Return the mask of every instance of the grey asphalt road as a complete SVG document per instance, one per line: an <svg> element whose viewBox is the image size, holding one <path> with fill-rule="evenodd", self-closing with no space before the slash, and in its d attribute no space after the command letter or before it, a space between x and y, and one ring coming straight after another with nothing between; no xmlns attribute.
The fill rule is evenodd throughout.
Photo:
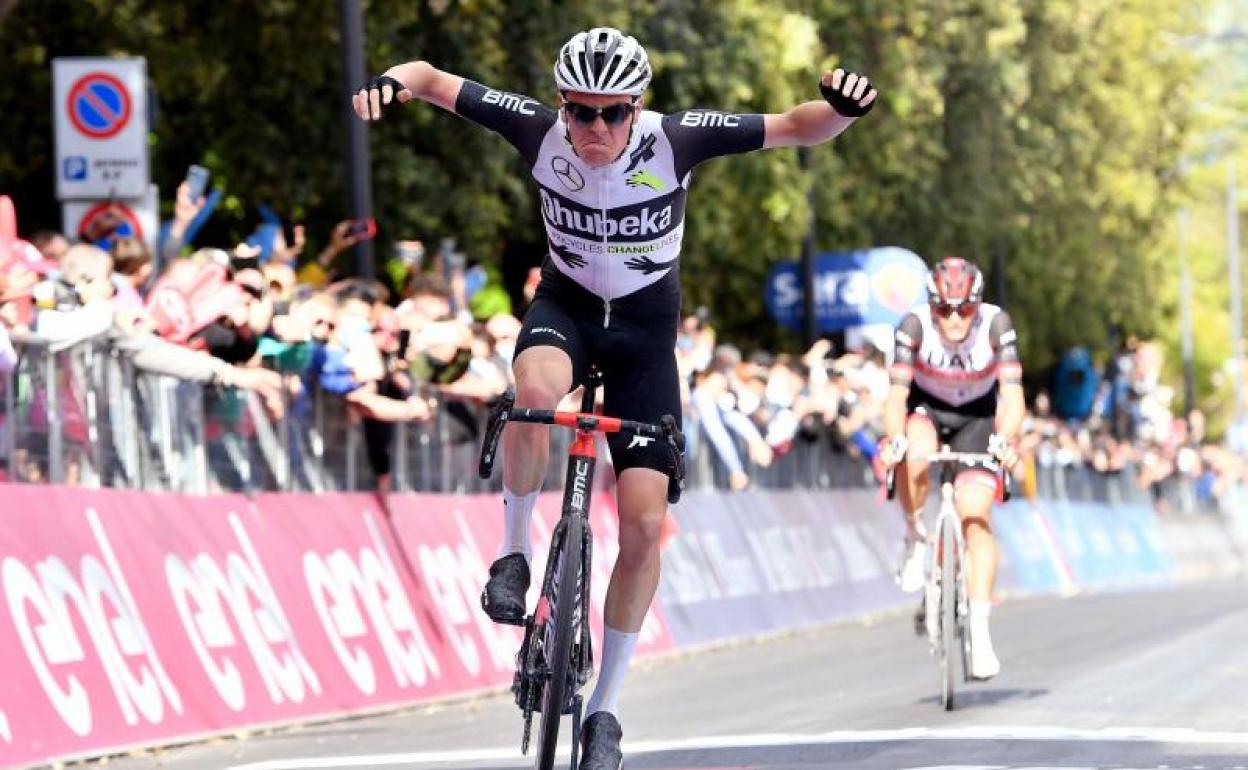
<svg viewBox="0 0 1248 770"><path fill-rule="evenodd" d="M994 639L1005 670L996 680L964 686L958 709L948 714L938 707L938 672L923 643L914 636L908 612L638 664L630 675L621 704L627 768L823 768L982 770L1013 768L1177 768L1248 770L1248 582L1232 581L1124 593L1012 600L993 612ZM500 695L339 722L110 760L108 770L218 770L310 770L314 768L522 768L531 763L518 755L519 717L509 697Z"/></svg>

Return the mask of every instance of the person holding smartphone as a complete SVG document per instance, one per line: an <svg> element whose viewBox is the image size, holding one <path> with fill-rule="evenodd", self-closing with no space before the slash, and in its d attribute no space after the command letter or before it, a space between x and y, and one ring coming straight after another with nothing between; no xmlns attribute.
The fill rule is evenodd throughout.
<svg viewBox="0 0 1248 770"><path fill-rule="evenodd" d="M523 156L538 186L549 249L534 301L526 313L514 363L518 407L551 409L582 380L592 363L603 373L606 413L616 417L656 424L664 414L681 415L679 377L674 353L680 306L679 261L687 193L693 167L713 158L775 147L811 146L831 140L869 110L878 96L865 77L841 70L826 72L818 84L822 97L778 114L738 114L698 109L665 115L645 109L645 95L652 76L647 52L636 39L608 26L574 34L555 56L553 71L558 103L552 108L527 95L504 92L416 60L395 66L362 86L352 99L357 117L371 122L414 98L425 101L501 135ZM667 509L670 462L660 442L637 441L628 433L613 434L609 446L618 477L619 553L607 592L605 637L599 681L588 703L582 736L584 770L616 770L621 762L618 696L637 636L658 584L660 536ZM504 539L483 595L483 607L493 621L515 623L523 618L530 575L530 518L548 462L548 438L545 427L512 423L504 433Z"/></svg>
<svg viewBox="0 0 1248 770"><path fill-rule="evenodd" d="M331 231L329 241L313 260L302 265L297 272L299 283L322 288L336 281L339 277L335 262L341 253L351 248L360 241L375 236L375 225L370 226L371 220L361 220L347 219L337 223Z"/></svg>

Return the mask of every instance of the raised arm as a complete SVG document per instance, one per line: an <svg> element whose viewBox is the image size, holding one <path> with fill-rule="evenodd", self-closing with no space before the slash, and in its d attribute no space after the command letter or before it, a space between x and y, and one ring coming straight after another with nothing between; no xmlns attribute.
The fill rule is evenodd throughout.
<svg viewBox="0 0 1248 770"><path fill-rule="evenodd" d="M393 66L380 76L361 87L352 97L353 108L359 119L375 121L380 119L385 108L396 102L401 104L416 98L453 112L464 81L462 77L438 69L424 61L413 61Z"/></svg>
<svg viewBox="0 0 1248 770"><path fill-rule="evenodd" d="M442 71L423 61L415 61L393 67L367 83L352 96L354 112L363 120L371 122L378 120L385 113L414 98L433 104L497 133L508 141L532 164L536 159L543 137L557 119L556 113L536 100L524 95L498 91L468 79Z"/></svg>
<svg viewBox="0 0 1248 770"><path fill-rule="evenodd" d="M828 141L841 133L858 118L866 114L876 102L878 94L865 76L838 69L824 73L819 86L825 100L804 102L783 113L764 115L765 134L764 147L812 146Z"/></svg>

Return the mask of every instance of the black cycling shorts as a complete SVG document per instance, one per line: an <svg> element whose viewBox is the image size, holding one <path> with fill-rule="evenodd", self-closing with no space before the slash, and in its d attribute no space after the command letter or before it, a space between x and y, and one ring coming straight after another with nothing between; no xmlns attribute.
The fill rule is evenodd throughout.
<svg viewBox="0 0 1248 770"><path fill-rule="evenodd" d="M996 390L976 400L960 406L953 406L912 385L907 404L907 412L923 416L930 420L935 428L940 445L948 445L954 452L987 453L990 438L995 429ZM986 465L974 465L958 464L957 474L960 478L964 472L986 472L992 475L995 484L1000 471L998 465L994 462Z"/></svg>
<svg viewBox="0 0 1248 770"><path fill-rule="evenodd" d="M613 301L610 319L604 328L605 304L582 290L583 296L565 288L559 293L540 290L525 314L522 329L515 348L516 359L527 348L552 345L566 353L573 364L573 388L583 383L592 364L602 373L605 415L657 425L664 415L672 415L680 425L682 419L678 371L674 352L679 308L678 299L674 311L658 312L646 302ZM607 436L612 460L617 474L631 467L649 468L671 476L673 468L663 440L623 431Z"/></svg>

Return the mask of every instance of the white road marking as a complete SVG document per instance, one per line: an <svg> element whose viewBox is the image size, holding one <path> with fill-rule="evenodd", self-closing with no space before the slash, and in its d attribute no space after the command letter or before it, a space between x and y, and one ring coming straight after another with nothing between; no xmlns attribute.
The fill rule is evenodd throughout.
<svg viewBox="0 0 1248 770"><path fill-rule="evenodd" d="M820 734L770 734L715 736L663 741L625 742L623 748L626 754L664 753L676 751L852 743L878 743L907 741L982 740L1071 741L1107 741L1182 744L1216 744L1248 746L1248 733L1228 732L1204 732L1180 728L1111 728L1096 730L1075 730L1053 727L1018 727L913 728L886 730L842 731ZM351 768L425 765L445 763L478 763L526 759L515 748L311 757L270 760L230 766L229 770L316 770L328 768ZM988 766L956 766L967 770L998 770L1002 765ZM566 746L559 752L566 757ZM955 770L947 766L941 770Z"/></svg>

